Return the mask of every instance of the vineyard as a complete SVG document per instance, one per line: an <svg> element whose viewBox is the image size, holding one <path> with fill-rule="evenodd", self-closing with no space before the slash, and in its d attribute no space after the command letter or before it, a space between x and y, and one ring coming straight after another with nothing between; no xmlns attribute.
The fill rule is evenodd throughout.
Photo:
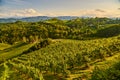
<svg viewBox="0 0 120 80"><path fill-rule="evenodd" d="M120 21L119 19L99 18L79 18L68 20L58 20L60 19L52 18L54 19L50 19L37 22L26 22L18 21L11 23L0 23L0 80L120 80L120 53Z"/></svg>
<svg viewBox="0 0 120 80"><path fill-rule="evenodd" d="M8 48L12 45L1 43L0 44L0 50L5 50L3 49Z"/></svg>
<svg viewBox="0 0 120 80"><path fill-rule="evenodd" d="M12 58L21 54L25 51L27 50L34 45L34 43L32 44L18 43L17 44L5 49L1 51L0 52L0 62L2 62L8 59Z"/></svg>
<svg viewBox="0 0 120 80"><path fill-rule="evenodd" d="M117 37L107 38L91 40L80 41L78 40L57 39L51 40L55 42L49 45L44 48L42 48L39 50L31 52L28 54L24 54L20 56L13 58L0 64L0 75L1 80L17 80L15 79L24 80L57 80L72 79L71 75L75 75L79 74L81 75L74 79L80 80L78 79L90 78L91 72L90 72L86 74L90 74L88 76L82 75L79 71L84 70L87 69L95 63L104 61L107 58L111 57L115 55L119 55L120 49L120 41L119 36ZM77 69L78 70L80 70L76 72L75 70Z"/></svg>

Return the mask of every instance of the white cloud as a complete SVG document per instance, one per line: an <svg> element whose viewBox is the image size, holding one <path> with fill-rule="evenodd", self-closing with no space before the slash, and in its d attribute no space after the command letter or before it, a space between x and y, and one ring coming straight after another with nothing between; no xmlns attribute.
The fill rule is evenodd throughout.
<svg viewBox="0 0 120 80"><path fill-rule="evenodd" d="M75 15L79 16L83 16L96 17L120 17L120 12L111 10L103 10L97 9L95 10L81 10L77 12L73 12L72 15L74 15L75 17Z"/></svg>
<svg viewBox="0 0 120 80"><path fill-rule="evenodd" d="M18 10L13 10L8 13L2 13L1 12L0 17L24 17L37 16L42 16L42 14L36 10L31 8L30 9Z"/></svg>
<svg viewBox="0 0 120 80"><path fill-rule="evenodd" d="M64 13L66 12L51 12L47 13L47 12L43 14L42 14L38 11L34 9L30 8L29 9L15 10L10 11L5 13L0 13L0 17L2 18L3 17L23 17L38 16L46 16L44 15L49 16L81 16L96 17L120 17L120 13L117 9L116 11L114 10L115 11L111 10L105 10L97 9L93 10L95 9L91 10L84 10L76 11L72 12L74 11L68 12Z"/></svg>
<svg viewBox="0 0 120 80"><path fill-rule="evenodd" d="M10 0L13 2L21 2L25 0L23 0Z"/></svg>
<svg viewBox="0 0 120 80"><path fill-rule="evenodd" d="M25 9L25 12L35 14L33 13L37 13L37 11L33 9Z"/></svg>
<svg viewBox="0 0 120 80"><path fill-rule="evenodd" d="M0 18L7 17L9 15L5 13L0 13Z"/></svg>
<svg viewBox="0 0 120 80"><path fill-rule="evenodd" d="M106 12L104 10L100 9L96 9L95 11L102 12Z"/></svg>
<svg viewBox="0 0 120 80"><path fill-rule="evenodd" d="M75 11L71 11L64 13L66 12L58 12L60 13L56 12L57 13L53 12L50 12L46 15L51 16L81 16L94 17L120 17L120 12L117 10L111 10L97 9L92 9L90 10L83 10Z"/></svg>
<svg viewBox="0 0 120 80"><path fill-rule="evenodd" d="M42 14L34 9L31 8L31 9L18 10L15 10L10 14L11 16L24 17L37 16L41 16Z"/></svg>

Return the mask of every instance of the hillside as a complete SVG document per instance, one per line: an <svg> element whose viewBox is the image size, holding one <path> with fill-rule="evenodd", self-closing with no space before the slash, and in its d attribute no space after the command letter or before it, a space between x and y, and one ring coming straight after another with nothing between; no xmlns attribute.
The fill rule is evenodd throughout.
<svg viewBox="0 0 120 80"><path fill-rule="evenodd" d="M6 48L5 49L0 51L0 63L9 59L17 56L20 55L27 50L33 46L35 44L29 44L21 43L17 43L17 44L10 46L12 47Z"/></svg>
<svg viewBox="0 0 120 80"><path fill-rule="evenodd" d="M0 18L0 23L7 23L19 21L32 22L34 22L46 20L53 18L57 18L63 20L68 20L77 18L77 16L60 16L56 17L42 16L34 16L36 17L32 17L18 18Z"/></svg>
<svg viewBox="0 0 120 80"><path fill-rule="evenodd" d="M44 21L34 22L27 22L19 21L12 23L0 23L0 80L54 80L109 80L119 80L119 74L120 72L118 66L119 68L120 54L120 27L119 20L117 19L111 20L113 19L105 18L79 18L68 20L61 20L56 18L52 18Z"/></svg>
<svg viewBox="0 0 120 80"><path fill-rule="evenodd" d="M76 69L80 71L87 69L91 66L92 66L95 61L96 64L105 60L110 57L118 54L120 50L120 39L119 41L118 37L112 37L112 38L105 39L107 38L102 39L90 40L83 41L73 40L67 40L61 39L55 40L54 39L55 43L51 44L46 47L36 51L32 52L31 53L22 55L12 59L5 62L3 66L1 64L1 68L2 67L8 66L6 67L11 71L9 72L13 72L12 74L10 73L6 74L9 76L9 79L20 79L24 78L26 80L31 78L34 80L42 78L39 76L43 76L45 79L46 80L52 80L47 78L47 77L51 77L50 76L54 78L66 79L72 77L69 75L75 75L79 74L80 75L82 73L78 73L78 71L74 72ZM82 78L84 78L82 74L81 79ZM6 68L5 70L7 70ZM17 76L18 75L20 76ZM13 77L14 76L16 77Z"/></svg>

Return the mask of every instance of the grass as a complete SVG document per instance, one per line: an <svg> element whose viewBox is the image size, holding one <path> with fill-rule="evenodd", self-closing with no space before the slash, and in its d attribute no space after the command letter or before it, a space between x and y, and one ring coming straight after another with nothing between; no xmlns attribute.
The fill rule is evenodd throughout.
<svg viewBox="0 0 120 80"><path fill-rule="evenodd" d="M22 43L18 43L14 45L1 51L0 52L0 61L3 61L11 58L17 56L21 54L25 51L32 47L34 44L35 43L31 44Z"/></svg>
<svg viewBox="0 0 120 80"><path fill-rule="evenodd" d="M3 43L0 43L0 50L3 50L7 48L11 47L11 45Z"/></svg>

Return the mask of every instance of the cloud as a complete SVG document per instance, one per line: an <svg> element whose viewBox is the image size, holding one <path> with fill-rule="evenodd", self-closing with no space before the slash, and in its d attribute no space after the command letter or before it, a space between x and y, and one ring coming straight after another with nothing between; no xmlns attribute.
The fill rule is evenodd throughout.
<svg viewBox="0 0 120 80"><path fill-rule="evenodd" d="M36 13L34 14L38 13L36 10L32 9L25 9L25 12L33 14Z"/></svg>
<svg viewBox="0 0 120 80"><path fill-rule="evenodd" d="M47 14L47 12L45 13L41 13L38 11L34 9L30 8L28 9L14 10L7 12L2 13L1 11L0 15L1 19L3 17L24 17L39 16L79 16L94 17L120 17L120 15L119 11L115 10L117 11L113 10L104 10L98 9L84 10L77 11L71 12L54 12L50 11L52 12L49 11Z"/></svg>
<svg viewBox="0 0 120 80"><path fill-rule="evenodd" d="M120 13L118 11L110 10L104 10L104 13L103 11L93 10L80 10L79 12L74 12L70 14L74 16L77 16L75 15L80 16L93 17L120 17Z"/></svg>
<svg viewBox="0 0 120 80"><path fill-rule="evenodd" d="M41 16L42 14L36 10L31 8L31 9L18 10L13 11L13 13L11 13L11 15L19 17L19 16L22 17L37 16Z"/></svg>
<svg viewBox="0 0 120 80"><path fill-rule="evenodd" d="M24 17L37 16L42 16L42 14L36 10L31 8L31 9L17 10L13 10L8 13L4 13L0 15L0 17Z"/></svg>
<svg viewBox="0 0 120 80"><path fill-rule="evenodd" d="M8 13L6 13L0 14L0 17L24 17L37 16L42 16L42 14L36 10L31 8L29 9L17 10L13 10Z"/></svg>
<svg viewBox="0 0 120 80"><path fill-rule="evenodd" d="M11 0L14 2L23 2L27 0L25 0Z"/></svg>
<svg viewBox="0 0 120 80"><path fill-rule="evenodd" d="M106 12L104 10L100 9L96 9L95 11L102 12Z"/></svg>
<svg viewBox="0 0 120 80"><path fill-rule="evenodd" d="M0 18L8 16L8 14L2 13L0 13Z"/></svg>

